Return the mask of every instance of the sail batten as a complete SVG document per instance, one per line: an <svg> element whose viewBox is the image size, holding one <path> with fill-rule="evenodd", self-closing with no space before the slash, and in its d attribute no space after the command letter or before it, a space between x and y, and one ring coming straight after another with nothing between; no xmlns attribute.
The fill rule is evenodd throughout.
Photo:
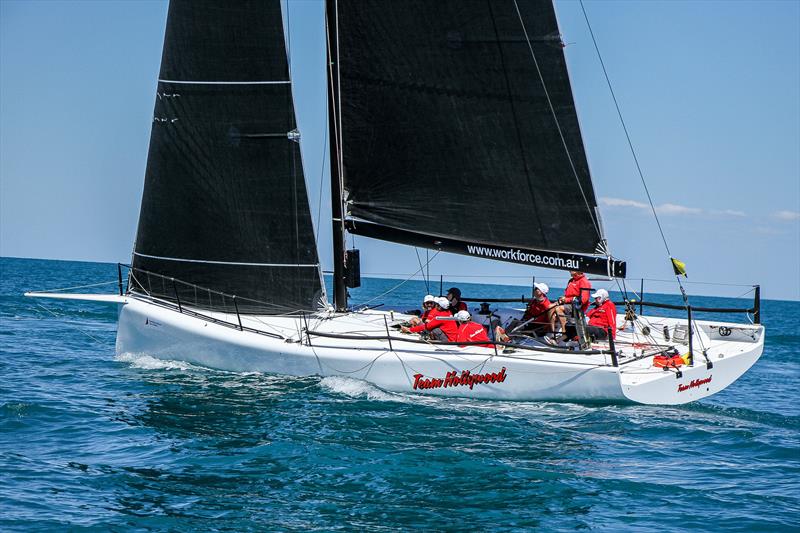
<svg viewBox="0 0 800 533"><path fill-rule="evenodd" d="M241 298L240 312L269 314L318 309L324 298L300 151L284 38L280 0L171 0L153 120L143 199L133 258L134 269L150 272ZM191 286L180 284L163 296L181 298L187 304L195 295Z"/></svg>
<svg viewBox="0 0 800 533"><path fill-rule="evenodd" d="M342 159L347 215L352 219L417 234L540 250L559 250L581 254L594 254L604 239L595 210L597 206L579 126L554 9L551 0L457 0L389 2L377 0L337 0L338 34Z"/></svg>

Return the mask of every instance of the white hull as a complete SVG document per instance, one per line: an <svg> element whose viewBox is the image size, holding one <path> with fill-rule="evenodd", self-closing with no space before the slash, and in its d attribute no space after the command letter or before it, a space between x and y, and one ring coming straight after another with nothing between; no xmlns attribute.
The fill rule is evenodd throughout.
<svg viewBox="0 0 800 533"><path fill-rule="evenodd" d="M763 351L763 327L759 325L726 324L697 321L694 367L681 367L681 378L675 372L653 367L651 357L628 362L633 348L624 341L636 342L633 332L619 332L617 349L621 351L620 366L611 366L610 354L563 354L521 349L512 354L496 353L493 348L447 346L402 342L413 337L391 330L392 344L387 340L356 340L311 336L309 340L303 329L307 323L310 331L375 337L387 335L385 320L401 319L405 316L376 311L338 315L331 313L308 318L242 316L244 326L274 333L281 338L235 329L135 298L121 297L116 348L117 354L144 354L163 359L185 361L203 366L230 371L253 371L298 376L342 376L368 381L388 391L505 400L529 400L635 402L649 404L682 404L714 394L729 386L757 361ZM662 332L664 324L671 328L686 321L650 317L653 332ZM702 342L714 367L709 369L697 346ZM236 324L236 316L213 313L215 318ZM718 333L720 324L734 332L723 339ZM684 354L689 347L673 343Z"/></svg>

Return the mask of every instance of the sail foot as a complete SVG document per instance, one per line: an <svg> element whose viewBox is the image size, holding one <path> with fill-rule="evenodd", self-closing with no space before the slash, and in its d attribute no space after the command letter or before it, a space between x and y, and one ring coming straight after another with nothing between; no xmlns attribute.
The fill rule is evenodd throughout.
<svg viewBox="0 0 800 533"><path fill-rule="evenodd" d="M560 270L575 270L587 273L618 278L624 278L626 274L626 263L606 256L596 256L563 252L522 248L521 247L453 239L413 232L353 219L346 219L346 228L350 233L376 239L474 257Z"/></svg>

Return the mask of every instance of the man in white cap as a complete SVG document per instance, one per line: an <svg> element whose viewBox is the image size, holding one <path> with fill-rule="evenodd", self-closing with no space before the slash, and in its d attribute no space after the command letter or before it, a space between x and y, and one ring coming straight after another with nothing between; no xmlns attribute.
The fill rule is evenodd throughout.
<svg viewBox="0 0 800 533"><path fill-rule="evenodd" d="M609 293L604 289L599 289L590 296L594 299L593 306L586 313L588 320L587 331L592 338L597 339L606 339L608 336L608 330L611 329L612 338L615 338L617 329L616 325L617 311L615 305L609 298Z"/></svg>
<svg viewBox="0 0 800 533"><path fill-rule="evenodd" d="M486 331L483 326L475 322L471 321L471 316L469 312L465 310L460 310L455 315L458 325L457 342L473 343L478 342L491 342ZM475 346L492 348L493 344L471 344L468 346ZM462 348L468 345L461 345Z"/></svg>
<svg viewBox="0 0 800 533"><path fill-rule="evenodd" d="M404 326L400 329L405 333L421 333L426 332L431 339L441 341L455 341L458 330L456 322L453 318L452 314L448 311L449 303L446 297L438 297L434 299L437 308L430 313L428 321L409 328Z"/></svg>
<svg viewBox="0 0 800 533"><path fill-rule="evenodd" d="M544 283L534 283L534 296L529 303L521 321L525 322L530 320L534 330L538 333L544 333L553 331L551 318L554 313L554 306L550 301L547 296L549 289L548 285Z"/></svg>
<svg viewBox="0 0 800 533"><path fill-rule="evenodd" d="M429 294L424 297L422 305L422 312L420 316L416 317L412 317L409 321L412 326L416 326L429 320L431 313L435 307L435 297Z"/></svg>
<svg viewBox="0 0 800 533"><path fill-rule="evenodd" d="M553 318L556 306L551 303L547 296L550 288L544 283L534 283L534 297L530 300L525 312L520 320L512 320L507 327L507 331L512 331L521 325L523 325L520 329L527 333L533 333L537 335L544 335L549 332L553 332ZM507 343L510 339L504 330L498 326L497 333L497 338Z"/></svg>

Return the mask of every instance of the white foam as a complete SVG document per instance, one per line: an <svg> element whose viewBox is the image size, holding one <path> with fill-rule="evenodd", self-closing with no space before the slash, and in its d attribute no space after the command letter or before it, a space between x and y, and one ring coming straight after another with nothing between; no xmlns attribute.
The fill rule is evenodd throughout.
<svg viewBox="0 0 800 533"><path fill-rule="evenodd" d="M115 360L128 363L135 368L150 370L199 370L200 368L184 361L166 360L155 358L147 354L139 353L124 353L116 356Z"/></svg>
<svg viewBox="0 0 800 533"><path fill-rule="evenodd" d="M409 398L403 395L387 392L366 381L350 378L338 376L331 376L323 378L320 382L320 386L328 391L344 395L353 398L363 398L371 400L384 401L407 402Z"/></svg>

